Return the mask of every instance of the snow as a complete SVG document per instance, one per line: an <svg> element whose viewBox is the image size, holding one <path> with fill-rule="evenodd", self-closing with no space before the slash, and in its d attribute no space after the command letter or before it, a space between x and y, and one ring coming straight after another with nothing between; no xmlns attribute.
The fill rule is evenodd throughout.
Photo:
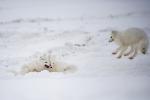
<svg viewBox="0 0 150 100"><path fill-rule="evenodd" d="M150 86L149 88L150 80L150 54L144 55L139 53L135 59L130 60L126 57L118 59L110 53L116 48L116 45L108 42L110 35L111 29L123 30L130 27L138 27L144 29L150 39L150 10L149 6L150 2L149 0L0 0L0 56L1 54L0 63L0 99L3 100L71 100L141 100L149 100ZM78 70L74 73L69 73L65 74L60 72L53 72L43 71L39 73L33 72L23 76L21 75L15 76L6 70L18 70L31 59L30 58L42 53L50 54L51 53L57 56L57 58L65 62L76 66Z"/></svg>

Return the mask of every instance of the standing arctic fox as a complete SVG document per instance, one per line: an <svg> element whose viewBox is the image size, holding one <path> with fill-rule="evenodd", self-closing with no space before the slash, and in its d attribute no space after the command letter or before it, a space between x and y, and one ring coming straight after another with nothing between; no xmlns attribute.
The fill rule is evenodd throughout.
<svg viewBox="0 0 150 100"><path fill-rule="evenodd" d="M138 51L138 49L141 53L146 54L148 50L149 42L147 34L141 29L137 28L130 28L126 30L121 32L114 30L112 31L111 36L109 42L113 42L113 41L120 46L111 54L115 54L114 55L118 53L118 54L117 58L121 58L124 53L124 57L125 56L131 55L129 57L129 59L133 59L136 55ZM128 51L129 52L123 53L129 48L131 49L129 50Z"/></svg>

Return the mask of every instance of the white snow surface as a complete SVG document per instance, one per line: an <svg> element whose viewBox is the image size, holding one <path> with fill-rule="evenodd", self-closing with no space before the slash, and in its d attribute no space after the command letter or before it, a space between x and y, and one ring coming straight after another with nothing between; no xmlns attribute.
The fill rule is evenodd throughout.
<svg viewBox="0 0 150 100"><path fill-rule="evenodd" d="M124 30L130 27L138 27L144 29L150 38L150 0L0 0L0 76L0 99L3 100L150 100L150 54L144 55L139 53L135 59L130 60L126 57L118 59L111 54L116 47L116 45L108 42L111 30L115 29L118 30ZM52 53L59 59L60 59L64 62L77 66L77 72L65 74L60 72L51 72L46 71L29 73L23 76L21 75L15 76L7 70L19 70L22 66L30 61L30 59L36 55L45 53L48 54Z"/></svg>

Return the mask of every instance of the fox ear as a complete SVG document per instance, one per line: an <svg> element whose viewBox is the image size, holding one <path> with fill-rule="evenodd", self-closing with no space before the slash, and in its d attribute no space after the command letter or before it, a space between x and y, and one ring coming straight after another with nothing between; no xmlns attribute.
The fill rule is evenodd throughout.
<svg viewBox="0 0 150 100"><path fill-rule="evenodd" d="M117 33L118 35L118 31L114 30L112 30L112 34L115 36Z"/></svg>

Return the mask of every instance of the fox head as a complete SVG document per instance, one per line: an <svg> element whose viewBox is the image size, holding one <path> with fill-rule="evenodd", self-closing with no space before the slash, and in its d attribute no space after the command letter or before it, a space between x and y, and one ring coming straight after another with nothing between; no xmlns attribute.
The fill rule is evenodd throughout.
<svg viewBox="0 0 150 100"><path fill-rule="evenodd" d="M115 30L112 30L111 35L109 41L110 42L116 41L115 40L115 39L117 35L119 32Z"/></svg>
<svg viewBox="0 0 150 100"><path fill-rule="evenodd" d="M147 54L149 46L149 41L147 40L145 40L141 42L140 46L140 50L142 54Z"/></svg>
<svg viewBox="0 0 150 100"><path fill-rule="evenodd" d="M52 70L53 72L53 68L55 63L54 64L55 60L54 62L54 57L50 55L45 55L47 54L40 56L40 61L42 64L45 70L47 70L51 72Z"/></svg>

